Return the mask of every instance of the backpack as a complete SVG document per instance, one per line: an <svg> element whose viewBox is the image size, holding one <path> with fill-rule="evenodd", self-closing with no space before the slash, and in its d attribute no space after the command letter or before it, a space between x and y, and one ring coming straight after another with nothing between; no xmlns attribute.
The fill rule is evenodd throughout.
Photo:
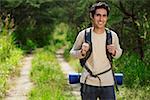
<svg viewBox="0 0 150 100"><path fill-rule="evenodd" d="M108 59L109 59L111 67L111 68L108 69L103 72L99 73L95 75L93 75L92 71L86 66L86 62L90 56L92 52L92 48L91 33L91 29L90 27L90 31L87 32L86 28L85 31L85 35L84 36L86 44L87 42L90 46L90 47L85 57L81 59L80 60L80 65L87 70L92 77L97 77L101 83L100 77L99 79L98 75L100 75L106 73L111 70L112 70L113 74L113 77L115 82L116 90L119 91L117 85L116 80L114 74L114 72L112 66L112 56L111 55L106 48L106 54ZM106 34L106 46L107 47L107 45L108 45L112 44L112 35L111 31L107 28L105 28ZM85 82L86 84L86 79Z"/></svg>

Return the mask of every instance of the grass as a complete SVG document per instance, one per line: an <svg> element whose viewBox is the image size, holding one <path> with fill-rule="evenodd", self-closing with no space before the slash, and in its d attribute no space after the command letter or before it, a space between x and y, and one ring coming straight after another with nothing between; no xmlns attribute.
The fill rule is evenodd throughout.
<svg viewBox="0 0 150 100"><path fill-rule="evenodd" d="M70 58L70 61L68 62L76 72L81 72L82 71L82 67L80 65L79 60L74 58Z"/></svg>
<svg viewBox="0 0 150 100"><path fill-rule="evenodd" d="M150 95L150 86L146 86L140 87L142 86L131 88L125 87L124 85L120 87L119 86L119 90L121 91L117 92L117 100L149 100L150 96L149 93Z"/></svg>
<svg viewBox="0 0 150 100"><path fill-rule="evenodd" d="M5 94L9 87L9 84L7 82L8 78L15 77L13 76L19 75L19 71L21 64L21 62L20 62L23 56L22 53L22 51L16 48L14 48L11 50L10 48L9 53L10 55L9 56L3 55L4 58L4 56L6 57L5 60L0 60L0 98L4 97Z"/></svg>
<svg viewBox="0 0 150 100"><path fill-rule="evenodd" d="M0 15L0 25L1 23L0 27L1 31L0 32L0 99L4 97L6 92L9 88L10 87L8 83L8 79L17 75L19 75L19 68L21 64L20 62L23 56L23 54L22 50L21 50L15 46L14 42L13 31L14 30L13 27L14 23L13 25L13 21L14 20L10 19L10 15L6 16L5 21L4 22L2 18L1 17Z"/></svg>
<svg viewBox="0 0 150 100"><path fill-rule="evenodd" d="M31 78L34 84L34 87L29 94L29 100L75 100L75 97L73 97L70 91L71 91L67 84L67 80L62 72L54 54L55 54L54 51L56 50L52 49L54 50L47 48L45 49L37 50L35 54L34 58L32 62L32 65Z"/></svg>

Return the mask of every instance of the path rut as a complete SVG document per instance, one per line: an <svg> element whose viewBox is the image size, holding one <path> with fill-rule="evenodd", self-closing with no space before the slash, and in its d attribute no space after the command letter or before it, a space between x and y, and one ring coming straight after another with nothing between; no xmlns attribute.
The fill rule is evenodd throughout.
<svg viewBox="0 0 150 100"><path fill-rule="evenodd" d="M71 67L70 66L64 59L63 55L63 51L64 53L63 49L61 49L56 52L56 56L58 60L62 70L65 75L66 75L66 76L68 80L69 73L73 73L76 71ZM80 84L69 84L69 80L68 82L68 85L71 86L72 90L72 92L71 90L72 94L76 97L76 100L81 100L80 93Z"/></svg>
<svg viewBox="0 0 150 100"><path fill-rule="evenodd" d="M30 90L31 89L33 84L32 83L30 80L29 75L29 73L31 69L31 62L33 57L31 56L33 55L29 55L25 57L23 61L23 66L20 73L20 77L16 78L18 79L13 80L16 85L9 90L7 94L5 99L3 100L27 100L27 95Z"/></svg>

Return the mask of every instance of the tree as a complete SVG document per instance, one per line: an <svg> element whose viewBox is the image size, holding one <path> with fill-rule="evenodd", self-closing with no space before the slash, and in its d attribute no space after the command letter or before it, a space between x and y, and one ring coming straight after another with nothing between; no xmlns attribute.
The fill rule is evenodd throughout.
<svg viewBox="0 0 150 100"><path fill-rule="evenodd" d="M123 14L122 18L123 30L127 29L130 30L126 33L125 33L127 31L123 31L125 32L123 33L121 34L126 34L129 36L133 38L128 38L133 42L129 42L131 46L129 47L131 48L139 53L141 59L145 58L144 57L144 52L143 47L145 43L145 41L149 41L147 35L150 30L149 28L150 22L149 24L150 19L149 12L150 7L146 4L149 4L150 2L149 0L140 1L138 0L133 0L135 1L130 0L122 1L123 0L120 0L116 1L112 1L111 3L117 7L119 11ZM132 48L133 47L135 48Z"/></svg>

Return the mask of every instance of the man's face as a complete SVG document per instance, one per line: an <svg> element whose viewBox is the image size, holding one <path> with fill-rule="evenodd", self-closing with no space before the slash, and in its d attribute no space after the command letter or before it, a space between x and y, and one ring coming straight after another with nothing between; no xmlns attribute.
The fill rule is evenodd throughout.
<svg viewBox="0 0 150 100"><path fill-rule="evenodd" d="M98 9L97 9L92 19L93 20L93 24L95 28L101 29L105 28L105 27L107 20L108 16L107 15L107 11L105 9L101 8L100 8Z"/></svg>

